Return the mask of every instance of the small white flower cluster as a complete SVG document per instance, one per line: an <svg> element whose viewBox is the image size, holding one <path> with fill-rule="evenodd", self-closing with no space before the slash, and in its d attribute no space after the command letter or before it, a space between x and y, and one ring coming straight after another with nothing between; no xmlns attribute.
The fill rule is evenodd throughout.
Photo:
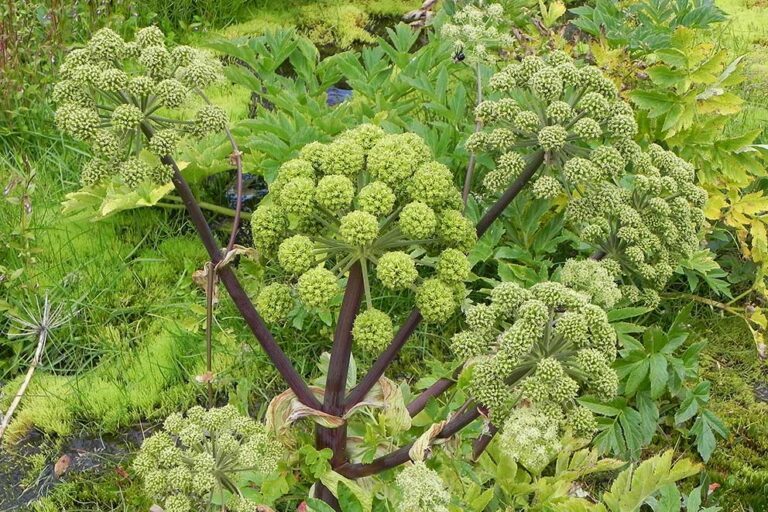
<svg viewBox="0 0 768 512"><path fill-rule="evenodd" d="M133 464L135 471L143 478L145 490L149 496L162 502L166 512L191 512L205 509L214 493L237 489L236 482L239 473L254 472L267 475L275 471L284 454L282 446L266 432L265 427L251 418L241 415L234 406L228 406L206 410L201 407L193 407L184 415L174 413L166 419L163 429L145 440ZM237 510L255 511L255 504L236 496Z"/></svg>
<svg viewBox="0 0 768 512"><path fill-rule="evenodd" d="M500 49L511 47L514 43L514 39L504 28L503 6L497 2L482 6L468 4L454 14L450 22L444 24L441 29L441 36L453 42L457 55L461 55L469 63L494 61Z"/></svg>

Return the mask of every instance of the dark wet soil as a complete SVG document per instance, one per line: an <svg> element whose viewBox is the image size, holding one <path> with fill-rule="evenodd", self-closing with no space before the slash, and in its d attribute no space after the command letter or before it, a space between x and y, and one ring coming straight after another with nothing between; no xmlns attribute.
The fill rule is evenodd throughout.
<svg viewBox="0 0 768 512"><path fill-rule="evenodd" d="M45 496L58 484L74 474L88 472L95 475L108 471L115 471L115 462L125 458L128 454L135 451L146 436L151 435L151 430L145 426L131 429L117 435L73 437L57 443L46 438L38 432L33 432L16 445L0 447L0 512L23 510L33 501ZM35 455L45 455L45 464L42 468L34 466Z"/></svg>

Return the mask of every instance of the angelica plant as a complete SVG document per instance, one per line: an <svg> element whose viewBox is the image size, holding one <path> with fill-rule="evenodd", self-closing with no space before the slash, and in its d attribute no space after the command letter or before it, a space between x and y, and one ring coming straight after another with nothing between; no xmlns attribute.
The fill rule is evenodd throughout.
<svg viewBox="0 0 768 512"><path fill-rule="evenodd" d="M186 136L200 137L224 129L228 118L221 108L208 104L199 109L192 119L183 119L173 111L184 105L189 97L221 79L221 64L205 52L186 46L167 47L163 33L156 27L148 27L138 31L133 42L127 42L111 29L105 28L96 32L84 48L74 50L67 55L60 69L61 79L53 89L53 98L58 105L55 116L58 127L67 134L90 145L93 157L81 170L81 180L83 187L112 182L136 189L145 184L164 184L171 181L173 169L161 161L162 157L174 154L181 139ZM154 133L150 140L145 140L145 133Z"/></svg>
<svg viewBox="0 0 768 512"><path fill-rule="evenodd" d="M546 58L528 56L492 76L489 84L495 95L477 106L476 115L487 128L470 136L466 144L469 151L490 153L496 165L485 173L482 183L489 194L503 193L512 186L521 187L531 179L533 195L543 199L565 198L567 220L599 254L617 262L626 283L625 295L629 299L654 305L658 300L657 292L668 282L678 261L698 247L705 218L701 209L706 199L706 192L696 185L693 166L655 144L644 150L634 140L638 129L631 106L620 99L615 85L594 66L578 66L565 52L555 51Z"/></svg>
<svg viewBox="0 0 768 512"><path fill-rule="evenodd" d="M228 503L228 509L237 512L256 512L257 504L245 499L239 491L244 474L258 473L265 476L276 471L279 462L284 455L284 449L266 430L263 425L246 416L240 415L232 405L205 411L202 407L193 407L184 415L175 412L165 420L163 429L145 440L133 464L135 471L142 477L147 494L161 503L166 512L185 512L208 510L214 500Z"/></svg>
<svg viewBox="0 0 768 512"><path fill-rule="evenodd" d="M257 299L263 314L270 322L284 320L294 308L289 294L309 310L330 310L333 299L341 292L341 280L350 272L350 279L361 277L366 308L355 319L352 334L357 345L367 352L378 353L391 341L394 331L393 322L387 313L374 307L372 288L378 286L386 290L412 290L422 316L429 322L443 323L456 311L465 293L463 283L469 274L469 264L465 253L476 241L475 228L462 214L460 193L453 184L451 170L432 160L429 148L414 134L387 134L375 125L365 124L345 132L328 144L313 143L305 147L297 158L289 160L282 165L267 197L252 215L252 227L255 246L267 261L275 254L281 272L275 282L263 288Z"/></svg>
<svg viewBox="0 0 768 512"><path fill-rule="evenodd" d="M493 61L497 59L498 50L510 47L514 44L514 39L506 28L506 23L503 6L499 3L491 3L486 5L466 5L456 12L449 21L443 24L440 30L441 36L452 43L458 59L465 60L471 64Z"/></svg>

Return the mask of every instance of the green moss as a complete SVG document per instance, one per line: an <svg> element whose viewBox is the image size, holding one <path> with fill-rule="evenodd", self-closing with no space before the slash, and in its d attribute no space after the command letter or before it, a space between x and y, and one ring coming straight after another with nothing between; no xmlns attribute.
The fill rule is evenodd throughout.
<svg viewBox="0 0 768 512"><path fill-rule="evenodd" d="M404 0L366 0L351 2L345 2L337 0L327 0L316 2L305 0L289 0L279 3L273 2L253 13L253 18L246 22L230 26L214 35L230 38L257 35L278 27L296 27L318 45L331 45L341 48L346 48L353 44L371 41L372 33L378 33L381 26L387 23L392 24L409 11L415 9L420 5L420 1Z"/></svg>
<svg viewBox="0 0 768 512"><path fill-rule="evenodd" d="M740 318L722 318L710 313L701 318L694 328L710 342L702 360L702 369L705 377L712 382L710 407L727 425L730 430L730 437L719 445L707 467L714 481L722 483L722 489L718 491L720 502L728 510L748 510L749 506L756 510L765 510L768 506L768 422L768 404L756 399L754 388L755 384L768 381L768 365L757 357L751 335Z"/></svg>

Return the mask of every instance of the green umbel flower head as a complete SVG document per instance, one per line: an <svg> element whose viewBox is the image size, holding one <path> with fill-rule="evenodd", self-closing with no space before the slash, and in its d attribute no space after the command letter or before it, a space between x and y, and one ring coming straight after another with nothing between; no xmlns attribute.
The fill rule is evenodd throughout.
<svg viewBox="0 0 768 512"><path fill-rule="evenodd" d="M412 291L425 319L430 322L444 321L455 312L465 293L462 283L471 271L465 254L477 240L475 227L461 212L461 197L448 167L432 160L430 150L418 136L411 133L387 135L378 127L367 124L346 131L329 143L310 143L300 150L298 158L286 161L279 168L268 195L251 216L254 244L264 260L273 259L276 251L279 265L266 265L273 278L296 287L300 302L311 309L326 310L339 304L334 302L341 283L350 278L350 271L362 273L366 306L357 328L358 346L373 353L386 338L391 338L392 320L385 322L373 299L392 293L384 290Z"/></svg>
<svg viewBox="0 0 768 512"><path fill-rule="evenodd" d="M467 139L466 148L475 153L487 153L496 163L483 173L483 185L490 193L503 193L519 178L527 162L544 162L529 182L534 197L545 199L567 196L565 211L569 228L579 234L597 253L617 262L621 271L620 281L651 291L643 295L650 305L656 300L655 292L666 284L681 259L687 257L697 247L705 220L701 208L707 194L694 183L695 173L692 167L672 153L652 144L645 150L633 140L639 131L632 108L619 97L616 86L596 67L580 65L551 55L545 59L529 56L495 74L488 83L493 90L475 112L484 123L484 129ZM560 208L563 202L559 200L554 206Z"/></svg>
<svg viewBox="0 0 768 512"><path fill-rule="evenodd" d="M358 315L355 320L352 333L354 341L365 351L371 353L377 353L384 349L392 339L393 333L393 325L389 315L376 309L368 309Z"/></svg>
<svg viewBox="0 0 768 512"><path fill-rule="evenodd" d="M65 58L60 68L62 79L53 89L53 99L57 103L56 120L58 126L65 134L89 143L96 163L82 167L82 184L90 186L107 181L133 188L145 182L164 184L170 181L173 170L160 163L160 157L174 153L179 141L190 133L201 135L224 129L227 121L222 109L208 104L198 112L194 120L186 119L176 113L165 111L158 112L160 108L173 109L182 107L193 88L201 88L221 79L221 64L208 54L188 47L168 48L162 32L155 26L138 30L134 42L125 42L116 32L105 28L96 32L84 48L71 51ZM156 155L154 161L141 152L145 147ZM102 162L110 162L109 168L103 166Z"/></svg>
<svg viewBox="0 0 768 512"><path fill-rule="evenodd" d="M211 494L220 489L235 489L242 473L251 472L267 476L276 471L280 461L285 455L282 445L268 433L263 425L246 416L242 416L233 405L207 410L200 407L193 407L184 415L177 413L172 414L166 419L163 428L145 440L133 464L133 468L143 480L146 493L168 511L183 512L203 510L208 506Z"/></svg>
<svg viewBox="0 0 768 512"><path fill-rule="evenodd" d="M553 421L560 421L564 410L573 408L578 394L596 392L596 385L608 397L616 376L610 381L610 363L616 356L616 336L605 312L598 306L590 302L590 297L582 292L602 285L607 288L605 296L615 300L609 289L617 292L616 285L607 275L607 280L597 283L577 283L574 289L557 282L543 282L526 289L512 282L501 283L490 291L490 303L473 305L466 310L467 330L454 336L452 345L458 358L469 362L472 368L469 390L471 395L490 410L493 421L499 425L515 406L522 403L534 404L538 409L552 414ZM594 372L585 370L579 354L585 350L600 354L604 363ZM566 274L571 276L574 272L572 263ZM600 384L592 377L599 374Z"/></svg>

